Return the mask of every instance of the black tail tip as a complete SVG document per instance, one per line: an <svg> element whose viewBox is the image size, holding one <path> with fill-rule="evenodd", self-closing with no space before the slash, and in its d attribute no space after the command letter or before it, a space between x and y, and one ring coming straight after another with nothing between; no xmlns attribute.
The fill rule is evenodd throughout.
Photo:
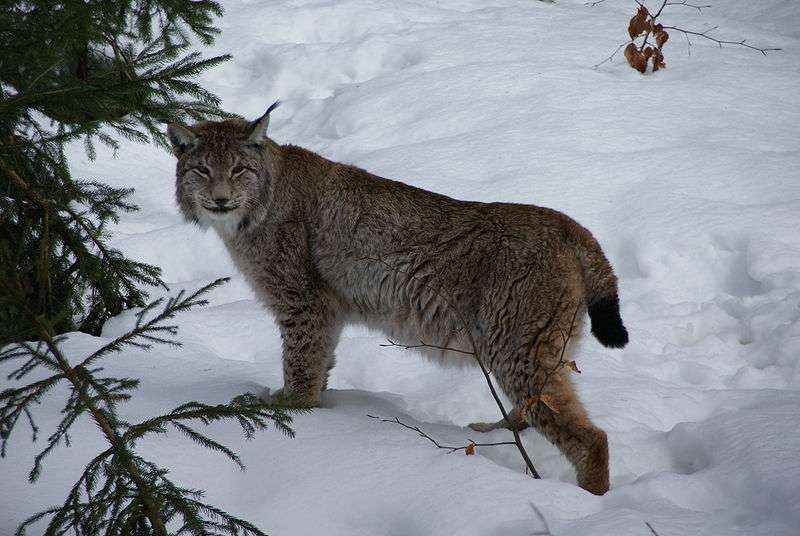
<svg viewBox="0 0 800 536"><path fill-rule="evenodd" d="M600 343L607 347L614 348L622 348L629 342L629 336L620 316L618 298L615 296L601 299L588 306L588 311L591 321L591 331Z"/></svg>

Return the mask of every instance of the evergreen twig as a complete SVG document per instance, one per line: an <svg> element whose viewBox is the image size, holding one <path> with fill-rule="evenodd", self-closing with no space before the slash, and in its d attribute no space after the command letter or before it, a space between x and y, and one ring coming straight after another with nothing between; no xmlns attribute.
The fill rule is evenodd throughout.
<svg viewBox="0 0 800 536"><path fill-rule="evenodd" d="M101 377L96 363L130 346L147 349L155 342L178 345L175 326L164 324L179 312L207 304L205 296L227 280L221 278L192 293L150 303L138 313L135 325L130 331L103 346L75 364L61 351L62 337L55 335L52 324L41 315L34 318L41 342L13 344L0 349L0 363L19 363L8 377L19 381L39 366L54 373L49 377L0 392L0 454L5 456L8 443L21 416L26 416L36 441L38 430L31 410L56 384L67 383L68 394L62 418L43 450L36 455L29 479L34 482L40 476L44 459L62 442L70 445L69 430L81 416L88 416L99 428L109 447L90 461L60 507L49 508L26 519L16 532L21 536L34 524L49 518L46 534L63 534L72 530L75 534L151 534L157 536L187 532L194 534L264 535L255 526L202 501L202 491L178 487L167 478L167 471L137 455L135 443L145 436L165 433L169 425L201 446L220 453L244 470L244 463L232 449L196 429L193 423L205 425L221 421L235 421L248 439L271 426L292 437L291 418L287 409L270 405L249 393L236 397L229 404L209 405L194 401L185 403L167 413L133 424L122 421L117 412L117 403L128 399L139 384L138 379ZM25 314L34 315L36 311L27 307Z"/></svg>
<svg viewBox="0 0 800 536"><path fill-rule="evenodd" d="M91 0L55 4L47 0L10 0L0 10L0 182L0 273L13 279L14 294L0 294L0 345L32 339L38 327L19 313L21 301L35 305L36 312L49 320L57 334L78 329L96 335L106 320L127 308L144 306L148 296L147 287L164 286L158 267L130 259L108 245L107 223L117 221L119 213L138 209L129 199L133 190L78 180L70 174L64 151L67 142L83 141L88 156L94 159L96 140L117 151L120 138L166 145L162 125L170 121L224 117L217 97L193 80L200 73L230 58L226 55L205 58L191 48L193 38L208 45L219 32L212 23L223 11L218 1L168 0L110 2Z"/></svg>

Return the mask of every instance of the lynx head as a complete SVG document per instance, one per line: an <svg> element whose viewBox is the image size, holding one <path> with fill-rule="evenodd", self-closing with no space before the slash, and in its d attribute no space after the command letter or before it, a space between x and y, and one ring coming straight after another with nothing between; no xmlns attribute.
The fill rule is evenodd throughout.
<svg viewBox="0 0 800 536"><path fill-rule="evenodd" d="M179 206L186 219L204 227L213 226L217 229L235 230L241 222L263 208L265 194L274 168L273 153L268 146L273 143L266 137L270 114L278 105L277 101L258 119L251 122L239 119L233 119L217 122L203 122L190 126L173 123L168 126L167 133L177 158L176 195Z"/></svg>

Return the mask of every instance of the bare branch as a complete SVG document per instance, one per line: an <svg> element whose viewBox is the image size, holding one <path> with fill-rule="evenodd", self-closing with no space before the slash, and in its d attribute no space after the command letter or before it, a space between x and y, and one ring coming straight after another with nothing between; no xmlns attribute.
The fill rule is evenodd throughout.
<svg viewBox="0 0 800 536"><path fill-rule="evenodd" d="M489 372L485 366L482 357L478 352L479 347L472 333L468 328L469 324L462 312L452 301L448 295L440 289L432 286L412 273L394 266L380 258L365 257L360 260L377 262L397 273L405 274L435 293L456 316L471 347L473 357L479 366L491 393L503 417L508 423L512 422L493 383ZM518 430L513 426L511 430L515 444L533 478L540 479L540 476L523 445Z"/></svg>
<svg viewBox="0 0 800 536"><path fill-rule="evenodd" d="M766 57L768 51L779 51L783 49L774 47L760 47L748 44L745 38L739 41L725 40L718 39L712 36L708 35L708 33L718 28L717 26L713 27L701 32L692 31L673 26L664 26L664 29L670 29L681 32L685 35L691 35L701 37L712 41L718 44L721 49L724 45L741 46L752 50L756 50Z"/></svg>
<svg viewBox="0 0 800 536"><path fill-rule="evenodd" d="M711 8L711 4L700 4L692 3L688 0L662 0L658 10L653 12L640 0L633 0L640 8L630 21L628 29L631 34L635 33L630 41L617 46L610 56L592 67L596 68L612 60L619 50L626 46L625 56L630 66L644 74L648 66L651 62L654 71L667 67L664 61L663 48L670 36L665 30L674 30L682 33L687 41L688 53L690 57L692 43L689 36L697 36L717 43L721 48L725 45L745 47L757 51L766 56L768 51L778 51L783 49L776 47L762 47L749 44L743 39L738 41L718 39L709 33L718 28L716 26L703 31L688 30L675 26L665 26L659 22L659 18L667 6L681 6L697 10L701 15L704 8ZM655 39L655 45L647 43L651 36ZM584 5L595 5L592 1ZM641 44L636 43L641 37Z"/></svg>
<svg viewBox="0 0 800 536"><path fill-rule="evenodd" d="M577 303L573 312L573 313L568 331L565 333L561 327L557 325L557 328L562 339L562 345L559 360L556 364L545 377L539 390L540 392L543 391L553 373L557 370L565 366L566 363L564 359L567 347L573 333L576 319L582 303Z"/></svg>
<svg viewBox="0 0 800 536"><path fill-rule="evenodd" d="M562 339L562 344L558 362L546 373L539 388L535 390L535 394L519 409L519 416L522 421L525 414L530 411L540 402L549 407L553 411L557 412L557 408L550 407L549 403L544 391L554 373L568 364L564 359L568 344L573 332L578 312L580 311L581 304L579 301L576 305L572 315L569 328L565 333L560 325L555 327L558 331Z"/></svg>
<svg viewBox="0 0 800 536"><path fill-rule="evenodd" d="M382 422L390 423L399 425L407 429L417 432L419 436L428 440L438 448L448 450L448 454L462 450L466 452L477 447L483 447L509 445L515 445L515 442L511 441L486 443L478 443L468 438L468 444L463 446L450 446L441 444L417 426L412 426L402 422L396 417L389 419L384 418L367 414L367 417L378 420Z"/></svg>
<svg viewBox="0 0 800 536"><path fill-rule="evenodd" d="M467 351L450 347L424 343L422 340L420 344L410 345L404 345L396 342L388 338L387 340L389 344L381 344L380 347L398 347L404 349L409 349L428 348L454 352L468 355L475 356L475 352Z"/></svg>
<svg viewBox="0 0 800 536"><path fill-rule="evenodd" d="M660 16L664 9L669 4L668 0L664 0L662 4L658 10L655 14L656 15L651 15L652 19L654 19L654 20Z"/></svg>
<svg viewBox="0 0 800 536"><path fill-rule="evenodd" d="M531 507L536 514L544 528L544 530L538 531L530 534L532 536L552 536L552 534L548 524L544 516L537 506L533 503L529 503Z"/></svg>
<svg viewBox="0 0 800 536"><path fill-rule="evenodd" d="M616 54L624 47L630 43L630 41L627 41L623 43L617 46L617 47L611 55L597 64L594 65L593 68L597 68L602 65L608 62L611 62Z"/></svg>
<svg viewBox="0 0 800 536"><path fill-rule="evenodd" d="M679 2L667 2L666 5L670 5L683 6L696 9L701 13L703 8L711 8L711 5L699 5L689 4L686 0Z"/></svg>
<svg viewBox="0 0 800 536"><path fill-rule="evenodd" d="M685 34L683 34L686 39L687 43L687 54L690 58L691 56L691 51L692 43L690 39L689 35L684 33Z"/></svg>
<svg viewBox="0 0 800 536"><path fill-rule="evenodd" d="M649 522L645 522L645 524L648 528L652 534L654 536L660 536L652 526Z"/></svg>

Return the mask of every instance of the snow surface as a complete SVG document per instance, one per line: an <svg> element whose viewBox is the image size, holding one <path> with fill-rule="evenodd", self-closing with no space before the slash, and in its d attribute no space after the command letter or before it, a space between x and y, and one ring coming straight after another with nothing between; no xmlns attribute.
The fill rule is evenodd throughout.
<svg viewBox="0 0 800 536"><path fill-rule="evenodd" d="M543 513L553 535L648 535L647 521L662 535L800 535L800 52L800 3L790 0L729 0L701 13L678 5L667 8L665 21L700 30L719 24L718 36L784 48L768 56L693 39L690 57L683 37L674 32L666 48L667 70L642 77L620 59L592 68L624 40L633 2L610 0L589 8L579 0L545 3L532 0L319 0L227 2L222 35L211 52L233 52L234 60L202 77L229 110L255 118L277 97L285 103L273 116L272 135L383 175L460 198L534 203L562 210L594 231L620 275L623 314L632 342L624 351L607 350L587 337L578 356L580 393L596 422L609 433L613 489L599 498L577 487L569 464L534 430L522 434L543 480L530 479L513 447L480 448L475 456L447 455L405 429L366 418L366 413L400 418L449 443L479 438L465 424L498 416L478 370L442 369L404 351L381 347L383 337L356 327L345 331L323 408L296 419L294 440L269 431L246 443L234 427L215 426L215 436L238 448L249 470L244 472L176 435L142 444L142 452L169 467L177 481L207 489L209 500L276 535L527 535L543 529L532 504ZM91 164L77 147L73 155L74 174L136 188L139 213L124 216L112 243L129 255L161 266L172 289L195 288L221 275L234 278L205 308L179 317L185 348L126 353L108 366L111 372L143 378L143 387L126 409L133 420L187 401L222 402L240 393L281 386L279 333L230 263L219 239L183 224L173 203L173 157L156 148L125 143L114 160L105 151ZM8 534L27 515L59 502L102 440L90 422L78 423L79 445L53 453L36 485L25 482L36 447L21 429L0 467L0 534ZM108 321L101 338L74 333L65 344L66 354L79 358L131 325L131 312ZM45 431L56 422L59 398L54 392L37 415ZM501 442L508 434L498 430L479 439Z"/></svg>

